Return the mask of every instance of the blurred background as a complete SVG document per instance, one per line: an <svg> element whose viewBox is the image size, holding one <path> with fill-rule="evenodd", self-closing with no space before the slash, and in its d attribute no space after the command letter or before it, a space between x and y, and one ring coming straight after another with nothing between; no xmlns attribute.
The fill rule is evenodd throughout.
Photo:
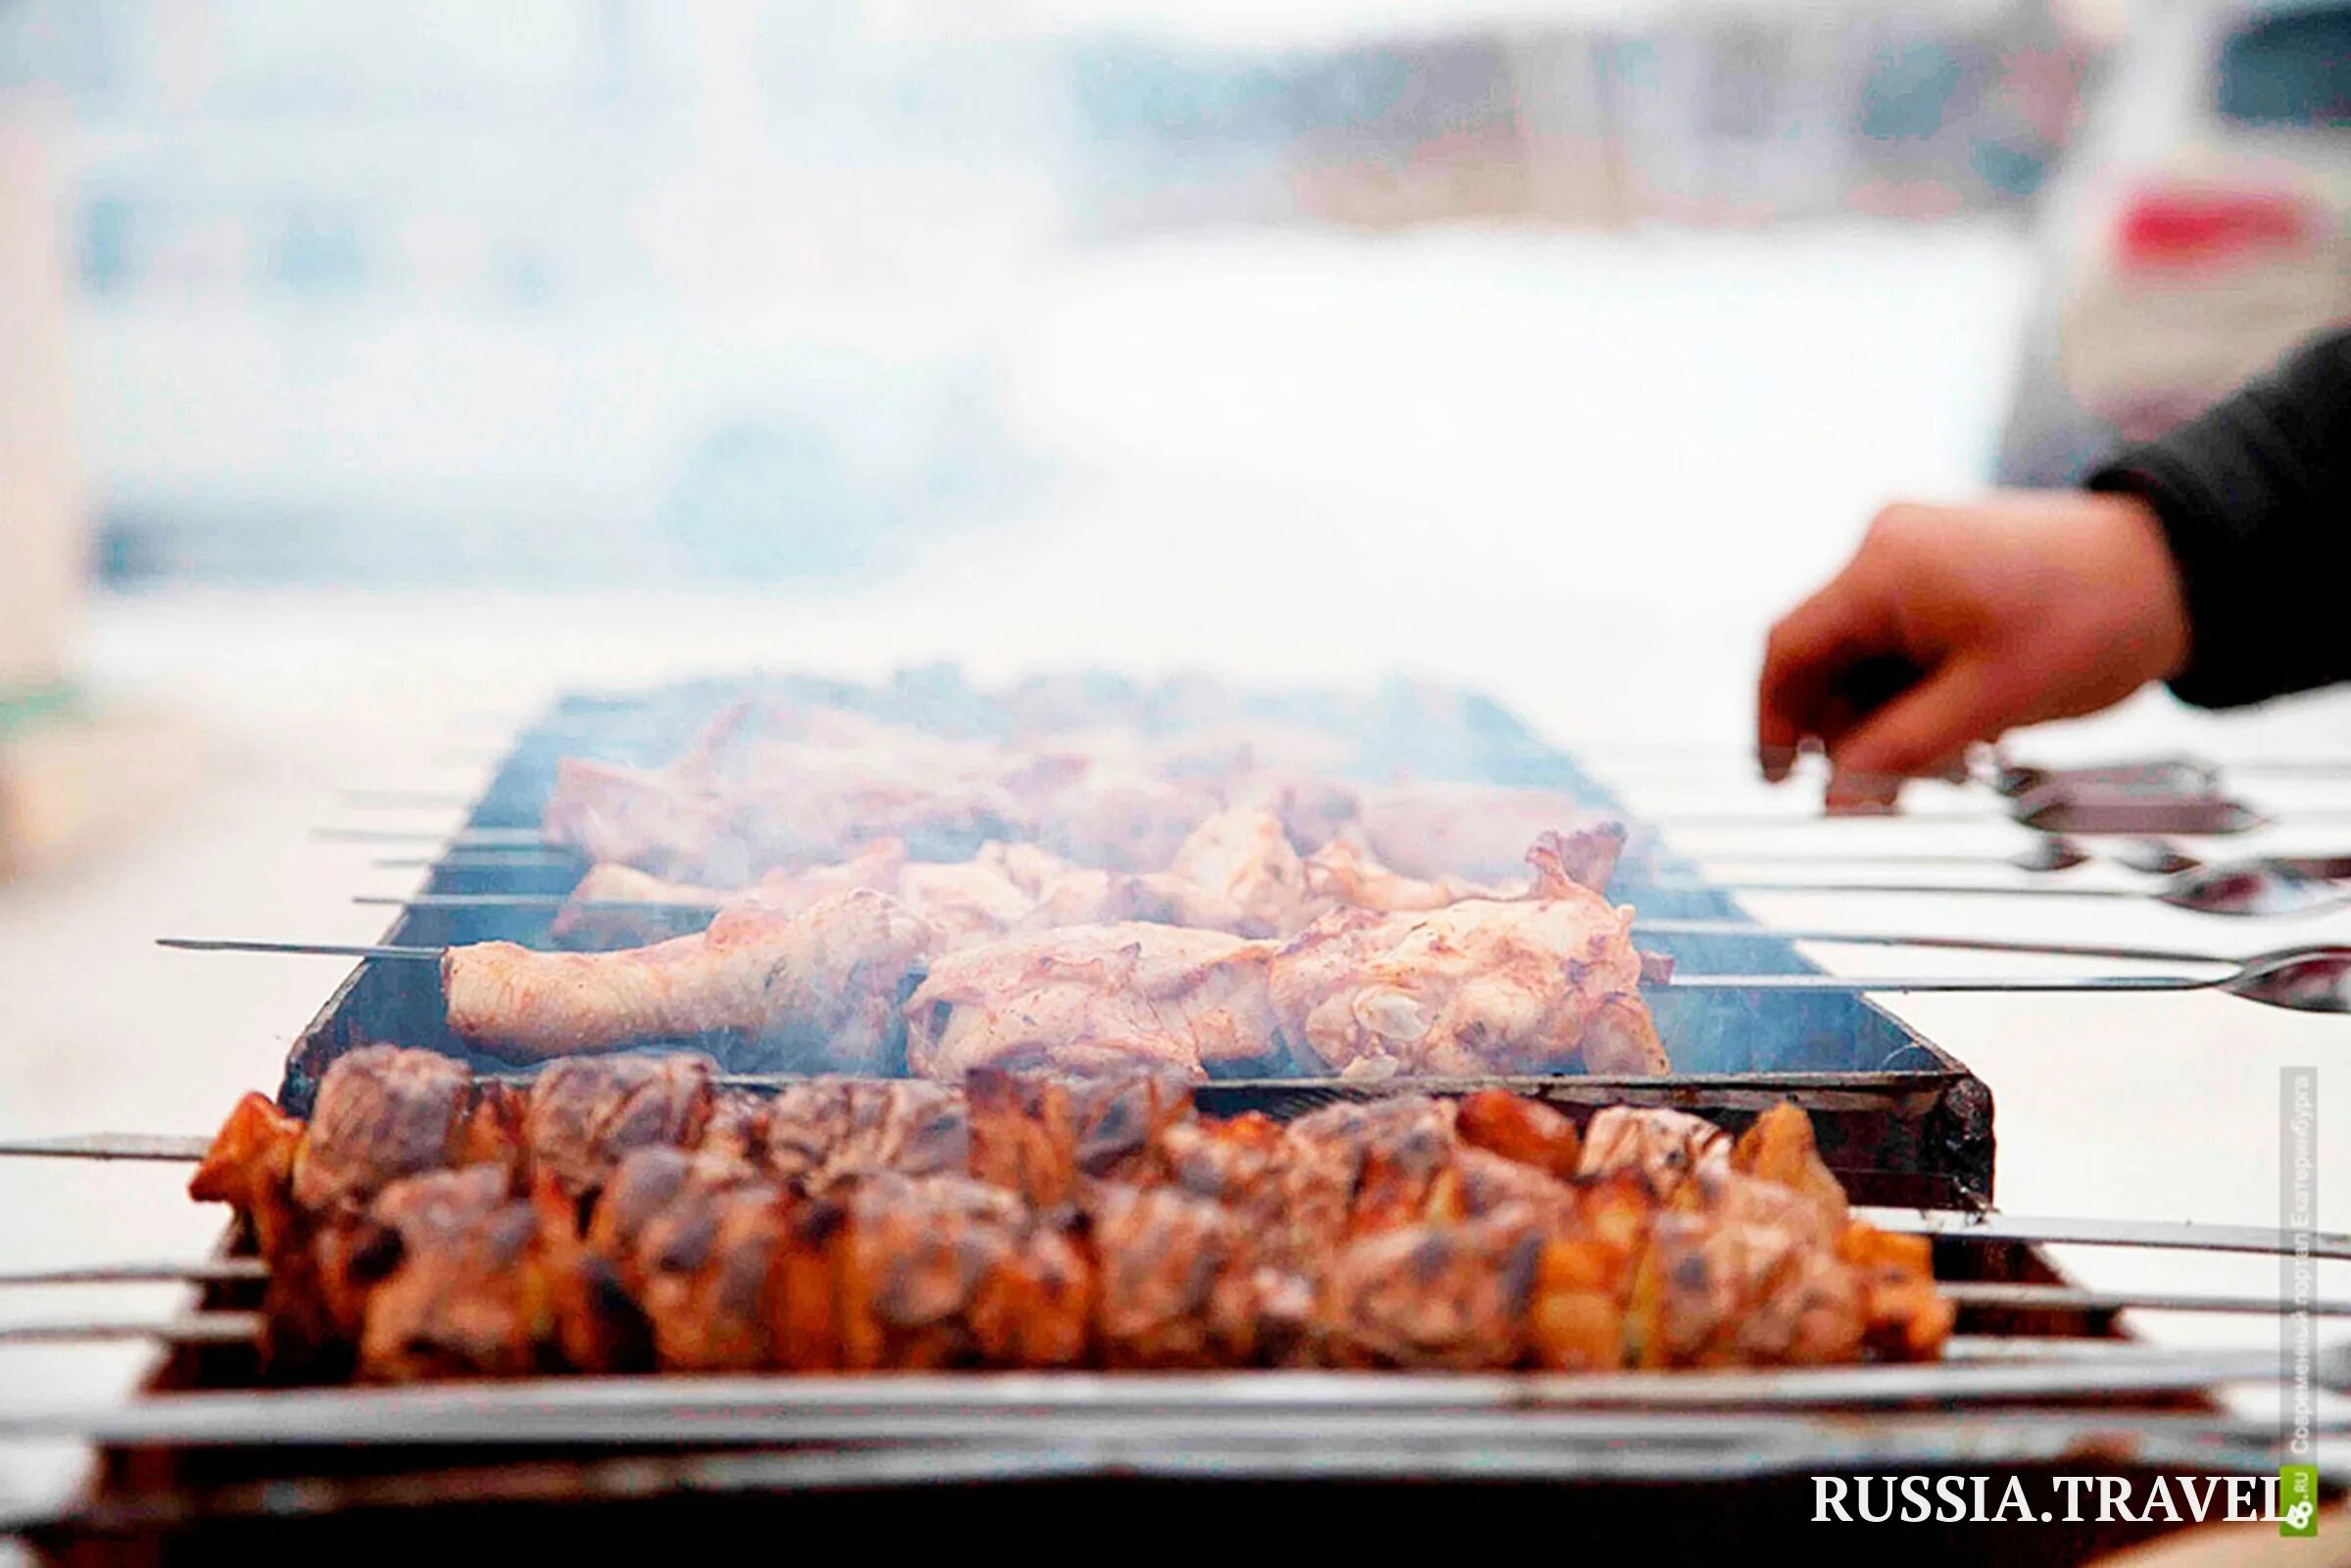
<svg viewBox="0 0 2351 1568"><path fill-rule="evenodd" d="M280 0L0 0L0 89L18 277L46 234L57 255L56 323L93 559L105 581L602 582L885 572L940 534L991 528L1031 508L1086 455L1053 399L1076 367L1042 365L1079 288L1199 238L1198 270L1241 285L1236 234L1272 235L1256 254L1298 263L1300 237L1476 233L1445 270L1499 293L1540 258L1511 235L1739 229L1768 267L1773 232L1994 233L2037 270L2021 325L2005 441L1977 443L1984 469L2062 483L2110 427L2169 420L2347 304L2341 247L2351 11L2320 0L1656 0L1652 3L1152 0L386 0L331 10ZM2180 293L2188 265L2263 270L2213 320L2213 290ZM1366 300L1360 332L1410 334L1424 304ZM1127 356L1125 376L1165 382L1183 369ZM1590 266L1572 255L1552 282L1572 294ZM1267 375L1310 373L1290 342Z"/></svg>

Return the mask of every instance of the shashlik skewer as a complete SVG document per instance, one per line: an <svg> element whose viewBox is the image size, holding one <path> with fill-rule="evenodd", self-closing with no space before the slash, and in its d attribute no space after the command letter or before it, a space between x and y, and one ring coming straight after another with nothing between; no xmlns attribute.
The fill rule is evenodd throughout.
<svg viewBox="0 0 2351 1568"><path fill-rule="evenodd" d="M1846 976L1809 973L1745 975L1676 972L1664 980L1642 983L1662 990L1761 992L1788 991L1822 993L2169 991L2211 989L2234 990L2239 976L2132 975L2050 976ZM160 938L157 945L186 951L338 956L437 962L460 949L284 942L239 939Z"/></svg>
<svg viewBox="0 0 2351 1568"><path fill-rule="evenodd" d="M1971 1208L1952 1209L1856 1205L1853 1214L1879 1230L1959 1243L2062 1245L2276 1254L2295 1250L2286 1233L2271 1227L2220 1223L2140 1221L2100 1216L2048 1216ZM0 1157L125 1159L192 1163L201 1161L215 1140L209 1135L81 1134L0 1139ZM2318 1232L2307 1238L2311 1256L2327 1260L2351 1260L2351 1233ZM772 1087L778 1080L753 1075L762 1088ZM722 1074L716 1080L723 1088L730 1080Z"/></svg>
<svg viewBox="0 0 2351 1568"><path fill-rule="evenodd" d="M1956 1308L2092 1315L2120 1311L2155 1311L2193 1314L2275 1316L2302 1310L2319 1317L2351 1317L2351 1299L2318 1299L2297 1305L2274 1294L2246 1294L2098 1290L2072 1286L1999 1281L1941 1280L1935 1290ZM142 1261L0 1271L0 1288L164 1284L259 1284L269 1280L268 1262L258 1257L236 1256L180 1261ZM70 1332L68 1324L38 1326L37 1338L60 1338ZM12 1338L12 1326L0 1325L0 1343ZM100 1335L113 1332L101 1324Z"/></svg>
<svg viewBox="0 0 2351 1568"><path fill-rule="evenodd" d="M1600 895L1621 834L1543 835L1526 857L1536 875L1527 887L1504 889L1406 877L1344 843L1301 858L1272 812L1245 808L1213 814L1181 843L1169 871L1115 880L1011 845L959 865L907 861L903 847L879 841L852 861L768 882L721 910L702 933L633 950L576 955L490 942L434 950L370 947L361 957L437 959L452 1031L482 1050L519 1059L720 1032L787 1065L886 1066L901 1040L915 1071L955 1079L974 1065L1032 1062L1095 1065L1121 1056L1171 1064L1194 1078L1246 1061L1281 1059L1354 1076L1564 1068L1656 1074L1670 1066L1639 989L1650 961L1630 946L1631 911ZM292 952L303 947L168 939L169 946ZM647 882L642 873L614 866L605 881ZM1148 905L1177 923L1131 919Z"/></svg>
<svg viewBox="0 0 2351 1568"><path fill-rule="evenodd" d="M924 1083L813 1083L754 1107L711 1094L708 1068L679 1057L567 1060L517 1099L497 1086L467 1102L464 1069L429 1054L371 1048L337 1060L308 1128L250 1096L225 1124L190 1191L238 1205L271 1261L271 1330L278 1343L316 1351L341 1345L376 1377L658 1363L682 1368L1268 1364L1658 1366L1930 1356L1948 1331L1951 1308L1935 1296L1923 1246L1853 1225L1797 1111L1770 1112L1738 1141L1677 1112L1602 1111L1583 1140L1563 1116L1505 1093L1331 1107L1289 1124L1198 1121L1179 1084L1148 1075L1081 1082L976 1075L966 1097Z"/></svg>

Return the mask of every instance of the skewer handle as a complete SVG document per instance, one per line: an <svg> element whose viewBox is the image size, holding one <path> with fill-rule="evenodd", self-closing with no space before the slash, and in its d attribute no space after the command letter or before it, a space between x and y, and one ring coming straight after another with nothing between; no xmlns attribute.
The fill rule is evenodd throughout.
<svg viewBox="0 0 2351 1568"><path fill-rule="evenodd" d="M1663 991L1802 992L1843 994L1894 993L2170 992L2210 989L2228 976L2208 978L2178 975L2043 976L1853 976L1807 974L1678 974L1653 989Z"/></svg>

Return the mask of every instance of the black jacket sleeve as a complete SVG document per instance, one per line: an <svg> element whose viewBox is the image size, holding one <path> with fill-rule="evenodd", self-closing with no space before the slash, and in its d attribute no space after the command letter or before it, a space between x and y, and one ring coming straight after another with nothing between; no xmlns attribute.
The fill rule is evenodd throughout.
<svg viewBox="0 0 2351 1568"><path fill-rule="evenodd" d="M2351 330L2315 339L2278 368L2166 437L2127 452L2088 479L2091 490L2136 494L2156 512L2180 569L2190 622L2189 662L2171 687L2182 701L2209 708L2237 706L2351 678Z"/></svg>

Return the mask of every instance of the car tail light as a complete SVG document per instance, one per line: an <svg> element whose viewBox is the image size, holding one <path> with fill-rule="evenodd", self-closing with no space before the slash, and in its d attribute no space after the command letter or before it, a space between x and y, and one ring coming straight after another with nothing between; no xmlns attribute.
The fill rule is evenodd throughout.
<svg viewBox="0 0 2351 1568"><path fill-rule="evenodd" d="M2120 264L2131 270L2209 266L2246 258L2257 252L2303 248L2317 237L2315 215L2304 201L2289 193L2190 189L2165 189L2140 193L2124 206L2119 226Z"/></svg>

